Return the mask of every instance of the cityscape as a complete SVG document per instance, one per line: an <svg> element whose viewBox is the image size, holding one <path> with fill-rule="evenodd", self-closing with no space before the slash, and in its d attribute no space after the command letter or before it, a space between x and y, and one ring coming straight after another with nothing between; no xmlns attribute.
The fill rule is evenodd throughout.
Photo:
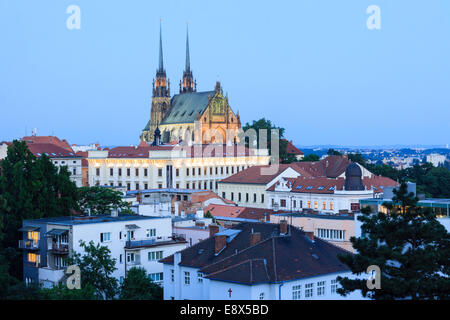
<svg viewBox="0 0 450 320"><path fill-rule="evenodd" d="M283 36L276 38L267 28L274 28L269 5L262 5L254 39L243 40L248 31L234 34L237 44L223 28L224 16L233 10L227 7L215 19L199 13L199 4L183 4L171 14L159 7L146 18L136 11L148 10L149 4L112 5L108 14L122 10L127 26L101 28L102 22L93 22L100 5L78 1L56 5L42 1L42 9L35 4L21 13L21 6L5 0L1 10L23 19L33 10L47 9L45 26L36 25L36 30L21 29L12 19L0 14L0 20L15 26L8 30L8 44L17 40L18 48L11 46L11 64L4 66L0 102L4 123L0 131L0 300L123 300L182 301L175 313L218 318L223 310L190 305L186 301L259 301L247 304L249 316L274 315L271 303L293 300L448 300L450 296L450 156L449 95L442 87L450 85L448 57L430 54L412 65L417 68L416 81L431 74L440 84L432 88L398 88L394 95L381 81L399 77L401 66L388 75L370 68L379 83L379 108L367 101L367 108L358 109L358 97L376 83L362 79L334 91L331 80L315 87L314 72L335 76L336 68L297 66L292 58L301 59L296 50L316 50L305 42L292 44ZM401 9L379 0L380 4L344 5L350 12L361 10L359 34L379 44L390 26L381 17ZM56 57L69 45L57 37L70 37L78 56L64 61ZM271 47L264 57L248 58L261 50L256 43L264 38ZM57 42L36 43L33 36L42 29ZM282 4L317 13L313 4L287 2ZM63 31L49 31L58 20L52 16L62 10ZM450 12L450 4L441 2L425 10ZM351 74L361 61L342 58ZM315 61L312 53L305 53L311 64L321 64L322 51ZM205 3L205 13L216 12L220 7ZM244 26L239 13L235 13L236 31ZM428 121L426 110L443 112ZM300 88L279 81L299 79ZM236 315L238 310L221 305L226 314ZM391 58L383 50L384 60L399 59L394 51ZM123 49L132 43L144 52ZM273 56L274 45L277 51L295 51ZM336 55L345 55L337 42ZM138 20L146 27L133 30ZM324 29L316 30L317 36L324 35ZM439 33L448 37L449 29ZM73 101L65 100L73 92ZM402 100L409 106L397 106Z"/></svg>

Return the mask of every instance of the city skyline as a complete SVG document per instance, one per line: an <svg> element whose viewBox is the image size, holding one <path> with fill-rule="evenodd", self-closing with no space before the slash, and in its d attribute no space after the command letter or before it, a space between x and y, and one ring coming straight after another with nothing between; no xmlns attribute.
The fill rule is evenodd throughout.
<svg viewBox="0 0 450 320"><path fill-rule="evenodd" d="M149 116L152 82L158 63L159 26L161 18L165 68L172 87L172 95L178 92L178 84L184 68L186 24L189 20L190 56L192 69L200 91L213 90L216 81L220 79L224 92L229 94L230 106L241 115L242 124L264 117L286 129L286 138L302 146L319 145L363 146L378 145L447 145L450 134L448 123L450 97L447 92L450 82L449 43L442 40L448 38L450 23L444 18L450 11L450 4L443 1L412 6L408 2L362 1L339 5L326 0L315 4L282 2L278 7L264 3L257 7L249 3L241 3L237 11L234 1L220 6L208 3L187 4L175 1L165 4L141 2L131 5L104 2L70 1L29 3L25 6L8 1L1 1L0 25L7 50L0 52L0 103L5 121L0 130L0 140L8 141L29 134L36 127L38 135L56 135L78 145L99 142L103 145L127 145L139 143L139 135ZM67 6L75 4L81 8L81 30L70 30L66 28ZM368 30L366 8L373 3L381 8L381 30Z"/></svg>

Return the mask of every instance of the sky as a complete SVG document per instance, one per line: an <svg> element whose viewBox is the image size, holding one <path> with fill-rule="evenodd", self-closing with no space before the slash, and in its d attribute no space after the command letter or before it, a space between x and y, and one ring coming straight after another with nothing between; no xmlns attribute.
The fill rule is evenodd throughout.
<svg viewBox="0 0 450 320"><path fill-rule="evenodd" d="M189 23L190 56L191 66L200 91L212 91L219 80L233 110L239 112L242 124L264 117L287 130L285 136L297 145L441 145L450 144L450 0L344 0L211 1L87 0L0 0L0 142L22 137L36 128L38 135L55 135L76 144L127 145L139 143L139 136L150 117L152 83L158 64L159 25L162 20L164 65L172 86L172 94L177 93L185 62L186 23ZM380 29L369 30L366 23L370 15L365 11L371 4L380 7ZM72 15L65 12L71 4L80 7L80 29L67 29L67 19Z"/></svg>

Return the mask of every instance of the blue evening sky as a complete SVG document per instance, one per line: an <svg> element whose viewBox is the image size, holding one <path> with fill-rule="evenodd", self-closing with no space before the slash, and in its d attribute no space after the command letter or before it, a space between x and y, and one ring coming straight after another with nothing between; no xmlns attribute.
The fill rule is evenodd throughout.
<svg viewBox="0 0 450 320"><path fill-rule="evenodd" d="M157 67L159 23L162 18L164 65L172 85L172 93L177 93L185 61L186 21L189 21L191 64L200 91L212 90L219 78L233 110L240 112L242 123L263 117L271 119L275 124L286 128L286 136L298 145L329 144L346 145L417 144L450 144L450 0L376 0L240 1L58 0L0 0L0 141L18 138L36 128L38 135L55 135L77 144L96 142L106 145L122 145L137 144L141 130L149 119L152 82ZM81 30L66 29L67 7L73 3L81 8ZM373 4L381 7L381 30L368 30L366 8Z"/></svg>

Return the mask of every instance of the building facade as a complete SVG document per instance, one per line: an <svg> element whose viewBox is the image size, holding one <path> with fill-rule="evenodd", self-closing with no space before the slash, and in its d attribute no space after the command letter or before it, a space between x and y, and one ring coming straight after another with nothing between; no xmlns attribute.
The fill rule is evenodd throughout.
<svg viewBox="0 0 450 320"><path fill-rule="evenodd" d="M196 189L218 191L218 181L225 178L234 173L255 165L263 165L269 162L268 150L250 150L239 146L209 145L180 146L166 145L153 146L147 145L141 145L137 147L119 147L108 150L89 151L88 159L89 165L89 185L125 186L129 190L170 188L183 189Z"/></svg>
<svg viewBox="0 0 450 320"><path fill-rule="evenodd" d="M126 271L133 267L144 268L155 282L161 282L163 269L158 260L186 247L187 243L184 239L172 238L171 217L147 217L132 215L117 216L105 215L95 216L60 217L33 220L23 220L23 226L19 231L23 233L23 240L19 240L19 248L23 250L24 279L26 283L39 283L46 287L50 287L64 280L65 270L68 265L65 259L75 252L85 254L80 245L80 241L88 242L93 241L95 245L99 244L108 247L111 252L111 257L117 260L113 276L121 282L125 276Z"/></svg>

